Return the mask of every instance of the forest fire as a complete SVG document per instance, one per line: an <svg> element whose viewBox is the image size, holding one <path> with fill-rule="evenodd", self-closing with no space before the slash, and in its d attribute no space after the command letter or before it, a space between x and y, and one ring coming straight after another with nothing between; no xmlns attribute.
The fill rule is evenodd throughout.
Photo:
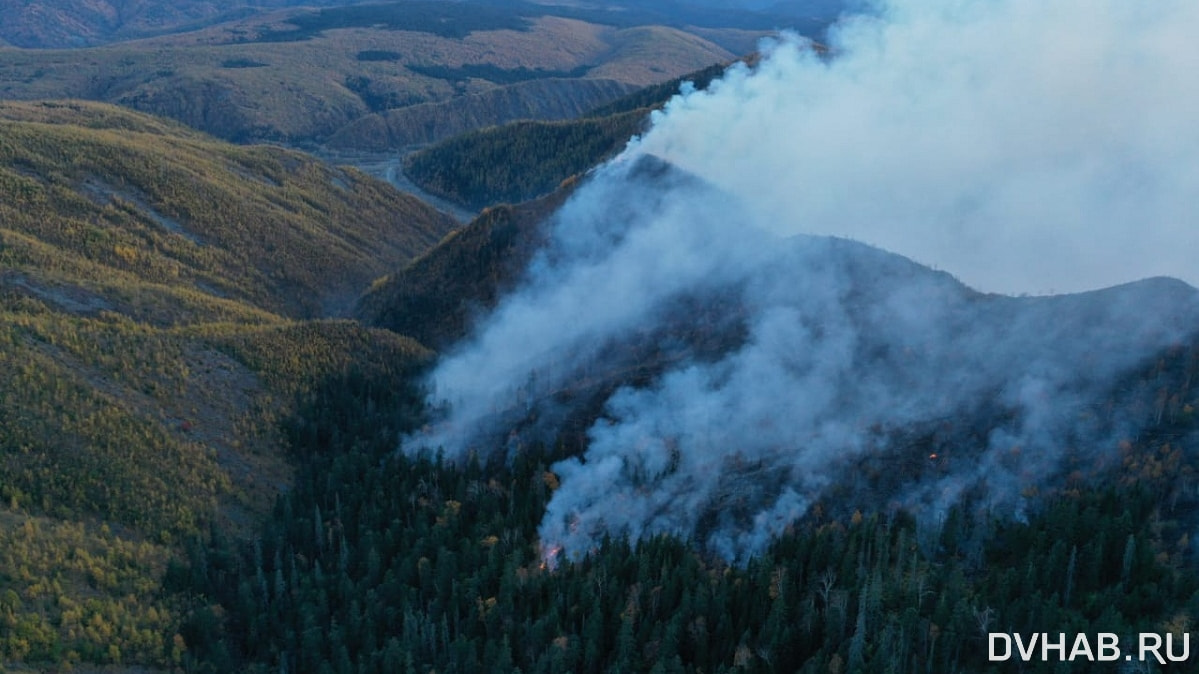
<svg viewBox="0 0 1199 674"><path fill-rule="evenodd" d="M1057 27L1026 20L1035 3L982 2L986 12L928 11L926 3L907 0L888 21L847 21L830 35L837 57L820 59L798 35L776 40L755 67L731 67L711 89L687 89L652 117L652 127L614 160L591 171L548 222L522 276L428 376L432 404L445 400L452 429L405 437L404 452L441 447L452 462L481 449L512 456L520 433L579 438L545 468L549 497L539 533L579 560L608 534L638 539L672 533L733 562L753 559L821 497L855 491L939 512L965 489L998 509L1021 510L1028 473L1047 484L1074 468L1070 447L1106 448L1145 425L1130 405L1111 415L1056 414L1124 394L1121 384L1145 359L1190 335L1199 318L1195 288L1159 275L1191 276L1189 258L1163 266L1162 251L1182 251L1193 232L1170 224L1187 222L1199 181L1179 182L1194 158L1159 139L1195 137L1192 104L1131 110L1117 100L1172 100L1191 63L1152 45L1187 41L1188 12L1147 12L1137 39L1146 75L1131 68L1115 78L1097 63L1124 62L1129 43L1109 40L1124 13L1058 11L1068 26L1082 16L1100 28L1055 56L1070 67L1043 69L1040 46L1057 44ZM1059 95L1058 71L1078 75L1088 99ZM947 81L943 65L950 56L962 64ZM909 157L919 153L939 160L913 168ZM946 39L928 52L929 26ZM960 37L960 29L987 41L988 50ZM1146 236L1143 213L1164 225ZM1032 297L1053 288L1084 292Z"/></svg>
<svg viewBox="0 0 1199 674"><path fill-rule="evenodd" d="M549 545L541 544L541 562L538 568L543 571L553 571L556 569L559 555L563 549L560 544L553 544Z"/></svg>

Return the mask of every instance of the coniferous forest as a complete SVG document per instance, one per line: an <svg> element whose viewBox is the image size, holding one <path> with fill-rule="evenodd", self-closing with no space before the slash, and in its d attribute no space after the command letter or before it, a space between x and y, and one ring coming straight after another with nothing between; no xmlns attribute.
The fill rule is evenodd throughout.
<svg viewBox="0 0 1199 674"><path fill-rule="evenodd" d="M1149 427L1119 446L1119 460L1097 475L1081 460L1079 473L1032 499L1038 505L1019 520L966 499L940 519L923 518L880 500L828 496L759 556L736 565L685 539L609 537L587 556L546 567L536 531L559 481L550 466L583 450L577 432L506 456L453 463L432 455L408 457L396 450L402 434L427 422L421 379L433 355L412 339L353 321L307 320L268 284L205 272L247 300L198 295L103 270L122 263L119 246L99 248L84 261L69 243L40 244L14 216L3 242L16 271L5 276L3 370L11 375L0 403L4 449L0 618L3 662L37 666L139 666L163 671L338 672L1002 672L1015 665L987 661L988 632L1116 633L1128 640L1140 632L1189 634L1199 609L1192 537L1198 501L1192 380L1199 369L1194 343L1170 350L1118 387L1142 393L1097 403L1101 409L1130 404ZM558 201L492 209L384 282L359 320L401 330L443 350L467 330L471 307L492 304L528 252L539 221ZM154 241L153 213L177 215L181 226L204 227L208 214L168 210L169 202L131 173L128 187L152 219L139 225ZM292 168L270 165L283 196L313 194L290 184L325 174L283 153ZM1035 658L1023 671L1070 671L1071 664ZM85 240L113 235L87 218L75 226ZM152 291L193 298L195 303L145 304ZM275 256L303 255L297 245L279 238ZM1126 663L1088 663L1087 671L1122 671ZM211 441L227 426L235 432L227 447ZM58 192L78 188L65 168ZM233 152L203 140L203 152ZM889 478L902 482L904 463Z"/></svg>
<svg viewBox="0 0 1199 674"><path fill-rule="evenodd" d="M989 292L841 230L803 221L759 237L757 218L804 210L758 190L759 183L832 198L833 210L869 201L913 238L960 235L991 201L1010 196L1019 208L978 220L1016 239L1033 231L1019 274L1040 263L1071 270L1075 261L1040 250L1051 226L1003 218L1063 197L1049 217L1086 209L1086 249L1148 238L1162 219L1186 251L1197 138L1182 96L1167 53L1190 40L1199 12L1184 13L1159 40L1149 15L1087 16L1088 39L1058 41L1066 11L1006 33L975 22L1027 4L990 0L931 3L879 0L883 16L842 22L842 2L415 0L254 0L229 9L204 1L35 0L4 8L0 36L0 671L225 674L733 674L914 674L1186 671L1199 618L1199 280L1168 269L1070 296ZM717 391L733 378L767 402L758 409L713 396L705 448L661 426L619 438L628 503L672 507L698 480L659 490L685 457L725 481L692 500L706 510L665 534L641 536L615 517L589 529L566 499L600 439L650 394L691 423L667 384ZM486 340L490 319L532 326L470 364L486 396L437 370ZM607 172L594 169L677 114L679 140ZM945 199L946 229L924 231L902 218L903 208L936 200L943 181L966 186ZM745 524L768 543L731 560L699 532ZM993 37L1004 59L1034 53L1047 67L997 72L968 58ZM1047 635L1065 645L993 660L994 635ZM588 535L589 551L543 545L548 512ZM786 416L808 404L843 411L829 433ZM783 370L812 375L828 399L763 382ZM846 45L856 34L893 77L872 81ZM413 187L479 212L465 223L402 191ZM1073 69L1119 61L1110 80L1149 83L1140 97ZM966 388L963 361L1023 375ZM1169 664L1139 657L1140 634L1173 638ZM1093 179L1104 192L1082 208L1060 195ZM1035 415L1038 444L996 439ZM1105 217L1136 216L1135 237L1108 235ZM874 139L918 140L917 150L875 155ZM603 211L563 238L572 205ZM916 18L915 48L880 27ZM742 177L677 160L694 150ZM595 510L606 509L618 485L598 479ZM1118 636L1119 657L1100 658L1098 634ZM830 119L830 137L789 144ZM413 437L462 440L418 451ZM361 163L334 167L300 149ZM1100 58L1053 59L1098 45ZM609 172L629 181L589 192ZM584 288L578 295L537 294L546 287ZM1146 353L1115 353L1141 336ZM957 100L985 93L955 119ZM650 229L657 217L678 219L677 228ZM1120 115L1087 116L1114 100ZM850 102L819 116L821 100ZM743 350L764 341L771 360Z"/></svg>
<svg viewBox="0 0 1199 674"><path fill-rule="evenodd" d="M590 111L581 118L562 121L519 121L460 134L413 153L406 158L404 169L409 178L427 192L478 209L501 203L520 203L550 194L563 182L586 171L618 153L632 137L646 130L650 111L659 108L678 92L685 81L697 89L704 89L723 72L725 65L717 64L658 85L646 87Z"/></svg>
<svg viewBox="0 0 1199 674"><path fill-rule="evenodd" d="M1045 498L1042 507L1021 522L961 504L936 523L918 521L901 510L845 513L831 503L792 527L767 553L739 566L702 554L686 541L661 536L638 543L611 537L584 559L544 566L535 531L557 477L546 467L570 447L527 449L508 461L451 465L435 456L407 458L394 452L397 433L419 420L419 397L399 381L349 374L330 380L289 423L289 438L300 468L295 488L280 497L260 536L245 542L214 535L189 545L188 561L167 571L168 588L200 601L182 630L189 671L390 672L999 672L1013 664L987 662L987 632L1117 633L1128 639L1140 632L1186 634L1199 607L1199 588L1189 544L1195 458L1169 442L1192 424L1189 415L1163 420L1152 434L1126 446L1118 479L1102 485L1073 484ZM1020 671L1070 671L1075 664L1035 659ZM1087 671L1122 671L1118 664L1087 661Z"/></svg>

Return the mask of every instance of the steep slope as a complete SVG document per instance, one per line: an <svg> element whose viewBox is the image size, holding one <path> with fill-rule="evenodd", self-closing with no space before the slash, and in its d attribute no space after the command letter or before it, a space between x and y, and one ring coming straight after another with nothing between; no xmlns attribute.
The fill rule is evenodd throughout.
<svg viewBox="0 0 1199 674"><path fill-rule="evenodd" d="M58 285L61 279L37 264L47 256L95 289L105 302L134 317L144 317L132 302L149 302L150 293L123 300L118 293L122 283L155 284L157 297L207 290L206 305L216 307L223 298L243 301L261 310L299 318L329 315L373 278L434 244L453 224L427 206L351 169L333 169L298 153L270 147L241 148L219 143L178 126L111 107L87 103L10 104L0 106L5 143L0 149L0 168L8 201L4 206L5 259L27 286ZM154 320L168 320L161 311Z"/></svg>
<svg viewBox="0 0 1199 674"><path fill-rule="evenodd" d="M552 467L561 479L541 528L547 548L582 556L606 535L680 535L727 559L746 559L818 503L825 513L863 502L891 502L934 518L970 493L997 511L1018 512L1036 501L1027 494L1058 489L1081 463L1082 474L1104 481L1118 465L1118 446L1199 403L1182 369L1153 374L1153 363L1199 347L1199 291L1176 280L1154 279L1082 294L1032 298L986 295L902 257L850 241L813 236L783 240L737 225L738 211L709 186L648 157L594 173L557 214L539 227L510 217L481 219L363 299L363 307L384 325L438 325L438 338L454 343L428 380L437 421L404 441L405 451L439 450L459 460L479 453L508 458L540 443L573 455ZM453 285L447 276L456 261L480 269L471 283ZM1190 437L1179 441L1185 454L1199 448ZM535 254L519 241L541 242ZM433 297L433 287L460 294Z"/></svg>
<svg viewBox="0 0 1199 674"><path fill-rule="evenodd" d="M194 527L206 508L183 497L195 483L209 497L222 481L208 450L232 449L258 431L237 426L259 395L284 393L320 371L293 374L287 383L265 384L225 341L243 333L267 339L293 319L334 315L374 276L423 252L452 226L445 216L352 170L333 169L297 153L273 148L240 148L219 143L170 123L100 104L44 103L0 105L0 180L4 185L0 209L0 294L6 314L6 404L10 419L26 419L22 424L4 426L5 448L40 446L57 438L54 451L29 464L37 453L8 466L23 491L55 491L59 474L79 484L79 475L63 468L62 459L84 461L78 472L96 477L101 492L71 492L71 498L156 534ZM156 476L178 475L178 484L121 488L124 479L144 474L109 455L131 433L142 438L130 460L151 451ZM336 323L316 323L313 334L355 332ZM381 345L418 354L421 349L387 337ZM158 506L124 504L127 499L164 499ZM190 434L196 416L206 418L202 435ZM316 361L331 363L350 356L322 354Z"/></svg>
<svg viewBox="0 0 1199 674"><path fill-rule="evenodd" d="M685 81L702 90L727 67L719 64L664 83L643 88L574 119L556 122L523 121L464 133L408 155L404 163L405 174L426 192L475 208L480 208L502 202L517 203L550 193L568 178L590 169L623 149L632 136L644 131L650 110L658 108L677 93Z"/></svg>
<svg viewBox="0 0 1199 674"><path fill-rule="evenodd" d="M0 105L0 517L5 530L0 579L7 621L0 662L51 665L179 666L190 645L177 634L188 600L163 593L162 583L183 542L218 529L237 536L251 529L292 479L282 421L329 382L362 377L394 385L428 358L428 352L409 338L329 318L373 276L423 252L452 225L443 215L357 172L325 166L301 154L276 148L230 146L170 122L98 103L58 102Z"/></svg>
<svg viewBox="0 0 1199 674"><path fill-rule="evenodd" d="M514 206L506 205L486 209L470 223L450 235L432 250L397 272L378 279L359 300L354 313L363 323L409 335L434 348L448 347L467 333L472 319L494 306L500 294L512 285L536 248L542 223L570 195L570 185L542 199Z"/></svg>
<svg viewBox="0 0 1199 674"><path fill-rule="evenodd" d="M405 175L426 192L478 210L499 203L519 203L550 193L569 177L582 173L620 151L632 137L644 128L646 122L645 111L633 111L600 118L589 117L555 122L522 121L461 134L406 156L403 164Z"/></svg>
<svg viewBox="0 0 1199 674"><path fill-rule="evenodd" d="M603 30L573 21L546 18L533 25L537 28L554 26L556 32L568 28L586 38L576 49L602 39L605 51L575 67L583 78L562 79L563 71L531 71L527 69L465 68L433 70L469 93L448 100L398 107L368 115L345 126L328 140L333 147L379 150L431 143L472 130L518 120L558 120L574 118L641 88L714 63L727 63L733 55L703 39L677 29L656 26ZM471 92L482 80L493 80L497 87ZM503 80L533 78L507 84ZM559 46L556 35L553 44Z"/></svg>
<svg viewBox="0 0 1199 674"><path fill-rule="evenodd" d="M329 139L329 146L339 149L378 150L396 149L430 143L473 130L521 119L557 120L574 118L593 108L630 92L634 86L616 80L602 79L569 80L565 79L544 79L500 87L479 93L455 98L444 102L414 105L364 117L345 126Z"/></svg>

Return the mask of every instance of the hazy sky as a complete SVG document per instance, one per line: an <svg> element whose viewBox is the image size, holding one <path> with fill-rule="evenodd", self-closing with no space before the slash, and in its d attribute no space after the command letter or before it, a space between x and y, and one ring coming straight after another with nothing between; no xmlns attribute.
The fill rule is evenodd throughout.
<svg viewBox="0 0 1199 674"><path fill-rule="evenodd" d="M1199 53L1199 3L1183 0L1140 2L1127 0L894 0L881 4L875 14L844 22L831 36L834 58L822 60L793 38L774 45L758 72L736 71L707 91L676 99L658 118L639 150L661 156L753 203L777 231L833 234L862 240L951 272L969 284L988 291L1045 293L1083 290L1156 275L1169 275L1199 284L1199 230L1195 216L1199 193Z"/></svg>

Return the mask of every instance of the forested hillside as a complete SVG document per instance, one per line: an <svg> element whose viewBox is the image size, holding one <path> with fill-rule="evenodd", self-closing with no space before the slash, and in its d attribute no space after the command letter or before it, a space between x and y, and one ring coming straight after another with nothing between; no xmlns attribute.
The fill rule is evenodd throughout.
<svg viewBox="0 0 1199 674"><path fill-rule="evenodd" d="M702 90L761 37L789 24L815 36L840 6L836 0L527 2L523 0L254 1L237 7L208 0L0 0L0 671L300 674L735 674L1113 673L1189 670L1133 661L1139 632L1173 637L1175 655L1199 621L1199 288L1161 276L1071 295L990 295L911 259L847 238L778 234L758 225L780 213L760 192L719 188L653 149L603 166L687 80ZM1119 635L1121 658L989 662L989 633ZM1155 168L1187 156L1150 131L1116 151L1119 172L1086 160L1079 167L1146 193L1184 192L1191 183L1156 180ZM289 147L366 160L389 177L416 143L404 167L414 184L480 211L466 226L384 182ZM675 146L780 142L751 123L746 135L725 134L724 117L687 127ZM746 83L810 93L766 67L708 90L735 94ZM902 40L870 20L846 26L887 56ZM836 55L805 43L796 63L833 78ZM1071 164L1051 155L1050 172L1017 176L1068 190ZM1120 126L1087 119L1076 131L1088 142ZM911 198L921 190L880 191L879 212ZM939 87L972 72L929 68ZM792 158L752 167L790 176ZM718 109L741 121L764 119L732 104ZM940 38L915 29L917 53ZM917 138L943 140L937 119ZM946 100L912 95L930 113ZM889 169L910 170L906 152Z"/></svg>
<svg viewBox="0 0 1199 674"><path fill-rule="evenodd" d="M1004 663L986 662L987 631L1036 632L1046 628L1093 633L1188 632L1199 603L1189 536L1196 507L1192 413L1167 418L1123 449L1122 460L1099 484L1077 481L1045 497L1025 521L1014 521L964 502L934 524L878 504L823 503L749 564L739 567L696 552L686 541L660 537L633 546L621 538L607 538L586 559L547 566L535 527L559 479L546 467L574 447L528 447L509 460L449 465L432 456L410 459L395 455L394 433L419 422L414 393L378 380L356 378L333 384L294 419L291 437L302 461L296 488L280 501L261 536L250 543L220 542L206 551L194 547L189 568L178 572L213 608L194 613L184 632L207 672L242 666L259 671L665 672L846 672L1009 671ZM1146 378L1163 383L1165 392L1188 396L1199 343L1169 354ZM1033 661L1023 671L1056 672L1058 663ZM1089 671L1121 671L1118 663L1086 663Z"/></svg>
<svg viewBox="0 0 1199 674"><path fill-rule="evenodd" d="M576 118L595 106L619 97L636 88L626 83L609 79L541 79L534 81L509 85L436 103L426 103L402 107L363 117L348 124L328 139L332 148L381 151L394 150L436 142L452 136L515 120L564 120Z"/></svg>
<svg viewBox="0 0 1199 674"><path fill-rule="evenodd" d="M74 294L99 294L99 306L144 319L155 307L140 306L162 297L157 322L172 322L165 297L174 296L179 313L206 312L211 319L248 308L225 300L238 300L255 309L298 318L329 315L354 297L370 280L430 247L454 224L429 207L351 169L333 169L299 153L268 147L235 148L179 126L109 106L79 102L0 105L5 145L0 146L0 175L5 182L4 223L6 265L32 290L59 284L60 276L87 283ZM149 286L146 292L123 293L121 289L135 283Z"/></svg>
<svg viewBox="0 0 1199 674"><path fill-rule="evenodd" d="M447 348L467 334L472 321L493 307L499 296L521 272L539 241L539 228L547 217L569 197L572 185L568 185L546 197L514 206L506 205L486 209L470 223L450 235L432 250L398 271L378 279L358 301L353 315L367 325L381 327L411 336L433 348Z"/></svg>
<svg viewBox="0 0 1199 674"><path fill-rule="evenodd" d="M427 192L477 209L503 202L520 203L552 192L565 180L597 165L622 150L632 137L645 130L649 111L662 105L679 91L684 81L701 90L724 71L725 65L718 64L664 83L643 88L570 120L555 122L522 121L463 133L408 155L404 165L406 175Z"/></svg>
<svg viewBox="0 0 1199 674"><path fill-rule="evenodd" d="M1199 609L1191 534L1199 507L1195 377L1199 369L1199 343L1193 334L1110 384L1106 397L1043 412L1049 418L1146 419L1143 431L1122 439L1116 452L1088 444L1073 445L1061 480L1023 494L1032 506L1019 517L988 504L987 486L964 487L960 500L939 518L898 496L908 486L953 475L998 418L1012 413L993 400L964 417L890 431L893 449L852 459L851 479L836 484L761 554L740 565L701 550L700 541L658 536L632 545L619 534L604 537L579 561L553 554L538 537L538 525L562 478L550 467L595 439L582 432L601 410L577 424L562 411L586 405L588 390L653 386L654 375L682 354L702 360L739 343L736 307L696 297L658 331L643 330L614 345L567 388L542 397L510 390L511 408L491 410L512 432L455 465L433 454L408 458L363 436L320 447L308 493L293 492L259 542L227 551L222 568L209 563L203 596L223 598L236 632L256 635L228 650L214 646L211 663L249 661L290 670L525 671L1004 672L1011 664L987 662L987 632L1113 632L1127 639L1141 631L1183 636ZM403 330L420 329L430 343L455 343L514 283L539 238L536 214L531 205L496 207L363 299L363 317ZM943 308L948 290L967 304L1002 309L1009 332L1022 323L1067 330L1073 320L1093 324L1106 306L1140 306L1147 321L1190 321L1195 290L1161 278L1079 296L1006 298L967 292L953 278L858 244L833 241L819 258L827 264L844 255L859 282L850 286L853 311L872 316L889 288L926 278L925 300ZM776 478L760 466L731 460L719 469L733 483L709 519L731 519ZM862 329L858 349L903 360L917 357L918 343L897 354L878 342L874 331ZM380 481L355 503L358 475L378 457ZM364 427L419 425L423 418L405 413ZM528 441L540 417L554 419L559 433ZM360 387L327 397L361 410ZM1059 663L1035 659L1020 671L1059 672ZM1086 663L1087 671L1123 671L1120 663ZM1181 308L1172 317L1150 309L1160 302ZM1019 463L1019 446L1009 449L1005 460ZM787 284L800 297L803 284Z"/></svg>
<svg viewBox="0 0 1199 674"><path fill-rule="evenodd" d="M503 203L520 203L547 194L557 188L563 180L587 170L618 152L645 124L645 111L633 111L600 118L585 118L559 122L518 122L459 135L405 157L405 174L427 192L476 209Z"/></svg>
<svg viewBox="0 0 1199 674"><path fill-rule="evenodd" d="M328 317L340 313L372 276L424 252L453 224L434 210L351 169L334 169L300 154L276 148L231 146L168 122L96 103L52 102L0 105L0 453L0 490L5 552L0 561L3 631L0 662L58 666L88 663L164 667L180 662L189 647L178 633L188 600L162 591L161 583L183 540L212 531L250 532L293 476L278 423L326 380L354 370L407 371L425 361L429 353L411 339Z"/></svg>
<svg viewBox="0 0 1199 674"><path fill-rule="evenodd" d="M419 375L433 354L396 333L343 320L296 320L332 305L293 295L305 262L402 267L361 300L361 317L446 348L516 279L543 235L540 224L571 194L574 184L544 200L487 210L470 226L423 252L446 221L352 171L330 169L286 150L227 146L158 120L88 103L6 106L3 316L0 440L7 458L0 474L6 554L0 558L4 661L41 667L97 664L197 671L705 671L1007 671L985 661L985 631L1185 632L1199 608L1189 533L1197 507L1193 379L1199 367L1199 342L1181 343L1134 373L1096 407L1117 418L1127 410L1153 421L1121 445L1117 461L1093 466L1080 459L1077 474L1042 494L1022 521L965 500L934 522L866 494L947 469L939 454L971 430L916 429L909 457L866 459L861 484L833 491L760 556L734 565L681 539L607 537L583 560L548 556L536 529L561 481L549 466L582 450L584 424L567 427L555 441L525 444L511 457L452 464L433 455L411 458L395 453L397 438L427 421ZM610 351L617 357L559 400L651 376L683 351L717 353L741 338L719 302ZM207 203L234 212L245 199L264 217L297 217L273 239L248 241ZM392 249L347 246L342 263L302 253L314 238L325 252L357 230L396 238ZM925 274L918 266L878 252L859 261L876 274ZM379 213L377 200L403 209L384 233L339 212ZM270 267L274 255L295 262L287 285L247 270ZM207 201L188 201L167 187L200 185ZM1162 283L1127 291L1177 295L1176 286ZM1028 300L1050 315L1066 311L1053 300ZM104 162L123 161L121 181Z"/></svg>

